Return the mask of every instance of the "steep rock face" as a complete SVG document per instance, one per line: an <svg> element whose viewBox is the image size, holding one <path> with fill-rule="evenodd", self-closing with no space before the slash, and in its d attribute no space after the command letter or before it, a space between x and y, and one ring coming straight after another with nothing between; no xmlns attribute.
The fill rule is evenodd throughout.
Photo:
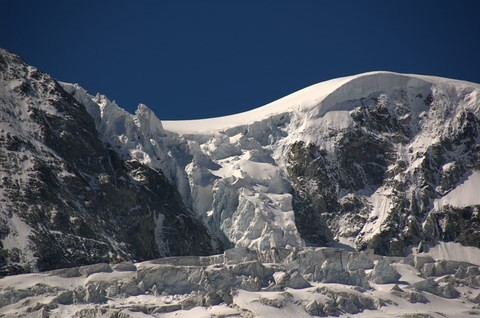
<svg viewBox="0 0 480 318"><path fill-rule="evenodd" d="M178 193L168 182L162 173L134 160L126 161L100 139L93 120L85 108L48 75L24 63L19 57L4 50L0 50L0 171L1 175L0 198L0 260L1 274L67 267L100 262L112 262L129 259L144 260L167 255L208 254L213 252L212 240L204 226L185 207Z"/></svg>
<svg viewBox="0 0 480 318"><path fill-rule="evenodd" d="M301 141L294 142L289 148L290 152L286 166L294 185L306 200L315 206L336 236L355 239L357 248L372 248L379 254L402 255L406 246L417 245L422 241L433 242L437 240L462 242L462 244L478 246L480 239L478 212L480 202L472 198L475 194L458 194L456 201L447 199L453 195L452 191L474 177L466 187L467 191L480 186L477 179L479 154L478 89L438 85L430 87L407 88L386 92L379 92L352 103L355 108L346 114L349 123L341 129L333 130L331 136L324 136L315 142L306 143Z"/></svg>

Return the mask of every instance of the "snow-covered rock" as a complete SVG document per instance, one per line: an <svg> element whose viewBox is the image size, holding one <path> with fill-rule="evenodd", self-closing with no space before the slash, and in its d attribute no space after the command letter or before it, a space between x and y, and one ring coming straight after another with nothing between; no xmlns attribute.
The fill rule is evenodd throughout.
<svg viewBox="0 0 480 318"><path fill-rule="evenodd" d="M403 298L407 300L411 303L427 303L429 302L427 298L421 293L413 291L406 291L401 288L397 285L395 285L390 291L390 293L398 297L399 297Z"/></svg>
<svg viewBox="0 0 480 318"><path fill-rule="evenodd" d="M275 288L284 288L286 287L296 289L301 289L306 288L311 286L305 279L298 271L295 271L291 273L285 272L276 272L272 275L275 281Z"/></svg>
<svg viewBox="0 0 480 318"><path fill-rule="evenodd" d="M381 259L376 263L372 272L370 272L370 277L375 283L380 284L384 284L397 283L401 276L390 264L391 262L386 259Z"/></svg>
<svg viewBox="0 0 480 318"><path fill-rule="evenodd" d="M419 270L423 268L425 264L430 263L434 263L435 261L431 256L427 255L421 255L419 254L414 256L414 264L415 268Z"/></svg>

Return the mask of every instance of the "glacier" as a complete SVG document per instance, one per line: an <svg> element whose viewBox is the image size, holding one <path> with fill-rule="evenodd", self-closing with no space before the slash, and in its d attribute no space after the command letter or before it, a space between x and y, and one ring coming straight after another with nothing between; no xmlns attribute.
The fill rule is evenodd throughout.
<svg viewBox="0 0 480 318"><path fill-rule="evenodd" d="M128 159L134 159L164 172L171 183L175 184L185 203L226 246L243 246L255 249L266 250L275 247L303 247L309 245L334 245L336 241L358 248L371 247L384 254L389 247L378 248L369 243L382 235L399 203L391 201L397 191L393 187L400 183L410 205L421 205L420 217L404 216L420 227L429 225L426 215L442 207L437 204L457 202L450 197L457 192L448 189L449 194L435 189L432 198L422 198L424 178L419 171L431 151L431 147L442 142L442 138L462 129L461 117L468 113L479 117L479 84L436 77L382 72L371 72L332 80L311 86L266 105L240 114L200 120L174 121L161 121L146 105L140 104L135 114L129 114L103 95L92 96L77 85L62 83L64 88L87 107L105 141L115 147ZM353 158L352 167L341 176L339 162L352 160L341 158L335 152L343 144L354 143L347 137L355 129L372 143L380 142L383 146L371 160L379 163L369 163ZM298 180L292 177L295 160L307 160L303 158L292 158L292 149L308 146L323 154L327 181L323 186L318 180L300 175ZM327 195L344 206L358 201L361 212L342 216L337 211L342 208L314 205L318 216L311 228L316 228L317 233L298 228L299 208L295 201L324 200ZM464 151L459 147L448 155L453 169ZM467 163L462 175L472 174L472 163ZM346 180L353 171L358 179L355 183ZM403 238L389 237L388 247ZM409 239L413 245L426 238L420 234L420 238ZM397 172L399 161L407 167L405 171ZM465 185L474 191L478 184L471 182ZM329 189L327 194L316 190L322 187ZM364 114L372 109L383 114ZM396 253L402 253L408 246L401 246ZM473 138L478 142L478 133Z"/></svg>

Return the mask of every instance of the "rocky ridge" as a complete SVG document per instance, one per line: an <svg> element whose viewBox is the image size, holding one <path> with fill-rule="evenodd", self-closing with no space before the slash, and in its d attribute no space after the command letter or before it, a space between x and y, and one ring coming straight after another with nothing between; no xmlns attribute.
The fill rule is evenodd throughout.
<svg viewBox="0 0 480 318"><path fill-rule="evenodd" d="M40 271L95 263L131 260L143 260L172 255L205 255L214 252L214 242L207 230L183 204L181 198L162 173L134 160L125 160L100 139L93 120L84 107L61 87L52 77L27 64L17 56L4 50L0 50L0 237L0 275L19 272Z"/></svg>

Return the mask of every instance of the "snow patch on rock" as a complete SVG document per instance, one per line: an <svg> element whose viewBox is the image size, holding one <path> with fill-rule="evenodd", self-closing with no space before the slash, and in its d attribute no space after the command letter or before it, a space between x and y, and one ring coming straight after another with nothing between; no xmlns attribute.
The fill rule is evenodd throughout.
<svg viewBox="0 0 480 318"><path fill-rule="evenodd" d="M434 206L437 208L445 205L449 205L455 207L461 208L469 206L480 205L480 197L479 193L480 179L480 171L473 170L463 183L458 184L454 189L441 198L434 201Z"/></svg>

